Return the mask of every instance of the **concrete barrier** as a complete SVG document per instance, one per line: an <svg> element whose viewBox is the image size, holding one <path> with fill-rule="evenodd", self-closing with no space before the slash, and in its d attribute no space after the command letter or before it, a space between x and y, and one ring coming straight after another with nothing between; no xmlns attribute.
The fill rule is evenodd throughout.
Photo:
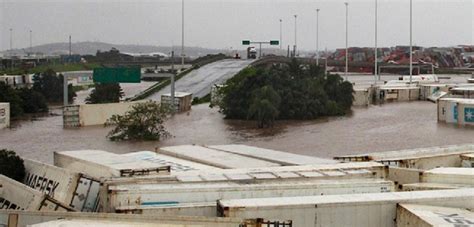
<svg viewBox="0 0 474 227"><path fill-rule="evenodd" d="M6 128L10 126L10 104L8 103L0 103L0 129Z"/></svg>

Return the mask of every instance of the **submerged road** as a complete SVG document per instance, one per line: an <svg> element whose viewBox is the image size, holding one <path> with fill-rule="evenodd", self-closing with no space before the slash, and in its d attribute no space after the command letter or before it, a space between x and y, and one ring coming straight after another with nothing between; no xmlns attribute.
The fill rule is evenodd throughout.
<svg viewBox="0 0 474 227"><path fill-rule="evenodd" d="M194 70L176 82L175 86L176 88L175 92L187 92L193 94L193 98L197 97L201 98L207 95L211 91L211 87L215 84L222 84L227 80L231 78L241 70L249 65L253 60L246 60L226 59L208 64L196 70ZM162 94L170 93L171 86L168 86L160 91L150 96L149 99L155 100L159 100Z"/></svg>

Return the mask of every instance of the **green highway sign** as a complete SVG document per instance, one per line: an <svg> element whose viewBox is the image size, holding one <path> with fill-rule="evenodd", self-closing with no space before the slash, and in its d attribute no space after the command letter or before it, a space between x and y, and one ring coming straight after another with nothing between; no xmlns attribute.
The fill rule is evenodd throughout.
<svg viewBox="0 0 474 227"><path fill-rule="evenodd" d="M279 45L279 41L277 40L271 40L270 43L270 45Z"/></svg>
<svg viewBox="0 0 474 227"><path fill-rule="evenodd" d="M101 68L97 68L93 70L93 81L100 83L141 83L141 69L138 67L121 67L107 68L103 67Z"/></svg>
<svg viewBox="0 0 474 227"><path fill-rule="evenodd" d="M242 43L242 45L250 45L250 40L243 40Z"/></svg>

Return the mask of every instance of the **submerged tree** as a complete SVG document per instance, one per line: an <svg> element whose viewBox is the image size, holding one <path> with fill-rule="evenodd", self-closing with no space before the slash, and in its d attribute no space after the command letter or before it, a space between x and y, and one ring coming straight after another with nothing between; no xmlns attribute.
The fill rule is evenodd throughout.
<svg viewBox="0 0 474 227"><path fill-rule="evenodd" d="M0 174L4 175L17 181L18 181L22 182L25 176L25 169L23 159L17 155L14 151L4 149L0 149Z"/></svg>
<svg viewBox="0 0 474 227"><path fill-rule="evenodd" d="M115 127L107 136L111 141L132 140L159 140L170 135L166 130L163 124L168 117L170 112L169 108L152 101L138 103L132 106L130 110L123 115L114 115L107 121L106 125L115 125Z"/></svg>
<svg viewBox="0 0 474 227"><path fill-rule="evenodd" d="M124 94L119 84L118 83L114 83L112 84L96 84L95 88L91 93L86 99L86 103L90 104L105 103L115 103L120 102L120 100L123 96Z"/></svg>
<svg viewBox="0 0 474 227"><path fill-rule="evenodd" d="M279 113L279 108L281 99L277 92L270 86L264 86L254 92L253 96L253 100L250 105L248 118L257 120L259 128L267 127L269 126L273 126L274 121L277 117Z"/></svg>
<svg viewBox="0 0 474 227"><path fill-rule="evenodd" d="M33 77L33 90L34 90L40 93L45 97L48 102L63 102L63 86L64 76L61 74L57 75L55 71L48 69L44 73L38 74ZM72 84L68 84L68 101L71 102L73 101L73 98L77 96L73 89Z"/></svg>

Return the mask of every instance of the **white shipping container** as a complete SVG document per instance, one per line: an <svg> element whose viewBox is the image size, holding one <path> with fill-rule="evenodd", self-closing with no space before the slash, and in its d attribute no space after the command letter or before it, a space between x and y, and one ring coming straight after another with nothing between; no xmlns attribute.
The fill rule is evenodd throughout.
<svg viewBox="0 0 474 227"><path fill-rule="evenodd" d="M222 200L218 202L218 211L221 216L227 217L250 218L264 218L270 220L291 220L295 226L341 226L364 227L396 227L396 207L398 203L409 203L462 208L470 209L474 209L474 190L470 189L453 189L448 190L378 193L342 195L310 196L304 197L288 197L270 198L250 199Z"/></svg>
<svg viewBox="0 0 474 227"><path fill-rule="evenodd" d="M461 160L460 155L474 152L474 144L466 144L464 145L459 145L439 147L425 148L383 152L372 153L356 155L352 155L335 157L337 160L354 162L355 161L367 161L371 160L380 162L386 165L406 168L425 169L430 169L443 166L446 167L457 167L461 166Z"/></svg>
<svg viewBox="0 0 474 227"><path fill-rule="evenodd" d="M141 151L137 152L134 152L120 155L122 156L135 158L137 160L145 161L163 165L166 166L170 166L172 172L176 172L196 170L207 170L211 171L221 169L216 167L186 160L177 158L170 156L161 154L151 151Z"/></svg>
<svg viewBox="0 0 474 227"><path fill-rule="evenodd" d="M462 227L474 226L474 213L465 209L445 207L433 206L420 205L412 204L399 204L397 207L397 216L396 220L397 224L397 227L420 227L443 226Z"/></svg>
<svg viewBox="0 0 474 227"><path fill-rule="evenodd" d="M45 193L50 197L70 206L76 210L84 212L93 212L98 211L99 200L100 182L90 177L88 177L80 173L76 173L62 168L50 165L27 159L24 159L24 162L26 175L23 183L28 186L37 190Z"/></svg>
<svg viewBox="0 0 474 227"><path fill-rule="evenodd" d="M10 103L6 103L0 102L0 129L6 128L10 127Z"/></svg>
<svg viewBox="0 0 474 227"><path fill-rule="evenodd" d="M468 154L464 154L460 156L462 160L462 167L470 168L474 168L474 153L470 153Z"/></svg>
<svg viewBox="0 0 474 227"><path fill-rule="evenodd" d="M158 152L164 154L179 158L201 163L225 169L242 168L263 167L280 166L279 164L272 162L265 161L240 155L217 150L195 145L184 145L180 146L161 147Z"/></svg>
<svg viewBox="0 0 474 227"><path fill-rule="evenodd" d="M105 151L95 150L80 150L76 151L72 151L54 152L54 165L67 169L71 171L83 173L98 179L106 177L124 177L135 176L152 175L169 174L170 170L170 167L161 164L138 160L134 158L123 156Z"/></svg>
<svg viewBox="0 0 474 227"><path fill-rule="evenodd" d="M184 203L191 203L214 202L221 199L262 198L284 196L288 197L293 196L304 196L334 194L345 194L364 193L387 192L394 191L393 182L384 180L372 179L347 179L342 181L338 180L313 180L270 182L239 183L233 182L195 183L165 184L147 184L125 185L110 186L107 188L108 194L108 204L103 204L111 212L115 207L141 205L174 205Z"/></svg>
<svg viewBox="0 0 474 227"><path fill-rule="evenodd" d="M212 172L206 171L198 171L176 172L169 176L155 176L136 178L116 178L104 179L104 183L111 185L141 184L161 182L180 182L184 183L188 182L220 182L229 181L234 182L271 181L282 181L312 179L325 179L360 178L371 178L386 179L387 175L387 167L381 164L374 162L357 162L353 163L341 163L329 165L315 165L293 166L270 167L245 169L224 169Z"/></svg>
<svg viewBox="0 0 474 227"><path fill-rule="evenodd" d="M0 174L0 209L24 210L37 211L72 211L73 209L51 198L45 194L41 192L31 188L21 183Z"/></svg>
<svg viewBox="0 0 474 227"><path fill-rule="evenodd" d="M314 157L310 156L302 155L262 148L244 145L233 144L231 145L223 145L207 146L210 148L231 153L245 156L262 160L277 163L281 165L300 165L323 164L333 164L339 162L334 160Z"/></svg>
<svg viewBox="0 0 474 227"><path fill-rule="evenodd" d="M115 211L116 213L139 214L145 215L164 216L183 216L206 217L217 217L217 210L216 201L212 202L200 203L189 203L169 204L165 204L161 205L157 204L153 205L146 205L126 206L116 207Z"/></svg>
<svg viewBox="0 0 474 227"><path fill-rule="evenodd" d="M247 222L247 220L232 218L206 217L174 216L164 216L140 214L125 214L103 213L66 212L51 212L15 210L0 210L0 226L19 227L24 227L49 221L62 220L82 220L102 222L106 221L143 223L166 224L183 225L185 226L194 225L210 227L235 227ZM243 225L243 227L256 227L256 225ZM96 226L91 224L87 226Z"/></svg>
<svg viewBox="0 0 474 227"><path fill-rule="evenodd" d="M421 182L419 183L415 183L405 184L401 185L401 190L404 191L414 191L433 190L454 189L461 188L465 188L470 187L466 185L452 184L432 183Z"/></svg>
<svg viewBox="0 0 474 227"><path fill-rule="evenodd" d="M423 172L421 176L421 181L424 182L432 183L455 184L461 184L474 186L474 168L438 168Z"/></svg>
<svg viewBox="0 0 474 227"><path fill-rule="evenodd" d="M87 220L53 220L55 221L50 221L42 223L30 225L29 227L86 227L90 226L99 227L153 227L188 227L186 226L194 227L198 227L203 225L190 225L168 224L153 223L133 222L122 222L110 220L97 221Z"/></svg>

